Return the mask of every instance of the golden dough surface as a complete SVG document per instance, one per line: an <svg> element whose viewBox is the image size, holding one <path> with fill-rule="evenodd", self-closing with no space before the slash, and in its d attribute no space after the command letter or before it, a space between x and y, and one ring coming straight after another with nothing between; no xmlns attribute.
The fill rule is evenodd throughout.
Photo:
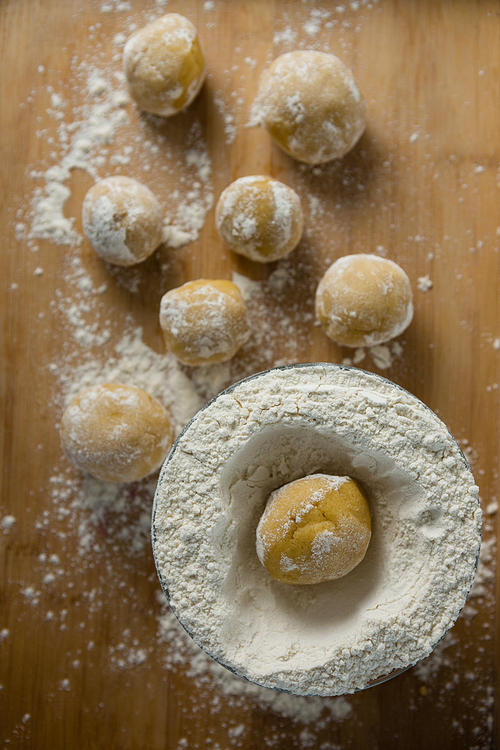
<svg viewBox="0 0 500 750"><path fill-rule="evenodd" d="M312 584L339 578L347 574L363 560L371 537L370 509L367 498L361 486L351 477L316 474L298 479L276 490L271 494L257 529L257 553L260 560L274 579L286 584Z"/></svg>
<svg viewBox="0 0 500 750"><path fill-rule="evenodd" d="M126 80L131 96L143 110L165 117L174 115L190 105L199 92L205 78L205 64L196 28L188 19L178 13L170 13L161 17L139 30L129 38L125 45L123 53L123 63Z"/></svg>
<svg viewBox="0 0 500 750"><path fill-rule="evenodd" d="M250 336L250 330L247 306L237 286L232 281L199 279L185 284L166 293L162 298L160 305L160 322L166 346L182 363L193 366L223 362L232 358Z"/></svg>
<svg viewBox="0 0 500 750"><path fill-rule="evenodd" d="M97 255L107 262L121 266L131 266L143 261L152 254L162 241L163 218L159 203L152 191L137 180L124 176L111 176L103 179L93 185L87 192L83 202L82 213L83 231Z"/></svg>
<svg viewBox="0 0 500 750"><path fill-rule="evenodd" d="M254 261L264 263L274 261L288 255L296 246L300 240L303 229L303 216L300 198L292 188L267 176L253 175L240 178L229 185L221 194L216 207L216 225L220 235L233 251Z"/></svg>
<svg viewBox="0 0 500 750"><path fill-rule="evenodd" d="M64 411L59 428L63 452L76 467L103 481L116 482L129 482L143 478L159 467L165 458L171 446L173 437L168 413L160 403L140 388L118 384L111 383L87 387L73 399Z"/></svg>
<svg viewBox="0 0 500 750"><path fill-rule="evenodd" d="M357 254L341 257L332 264L319 282L315 301L316 315L327 336L340 345L351 347L368 347L380 344L390 340L401 334L411 322L413 315L412 288L408 276L402 268L391 260L370 254Z"/></svg>
<svg viewBox="0 0 500 750"><path fill-rule="evenodd" d="M339 58L328 53L310 50L298 50L283 54L274 60L261 77L255 107L255 119L266 128L280 147L297 160L312 164L318 164L341 158L353 148L363 133L366 125L366 107L364 98L357 85L351 72Z"/></svg>

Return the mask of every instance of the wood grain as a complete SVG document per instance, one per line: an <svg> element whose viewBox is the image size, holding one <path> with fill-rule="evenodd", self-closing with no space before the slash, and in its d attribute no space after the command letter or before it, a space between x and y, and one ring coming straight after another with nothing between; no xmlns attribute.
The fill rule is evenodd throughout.
<svg viewBox="0 0 500 750"><path fill-rule="evenodd" d="M59 138L57 121L49 112L52 93L61 94L68 114L85 100L84 77L75 72L81 60L110 76L121 67L115 38L163 11L157 4L139 0L102 12L103 2L56 0L4 0L0 6L0 117L1 313L2 317L0 521L12 515L16 523L0 527L0 738L5 748L113 748L126 750L200 748L425 748L490 748L498 745L495 696L499 665L493 581L486 581L486 596L472 599L468 617L462 617L427 673L413 669L384 684L347 698L350 715L306 724L247 696L238 700L224 693L219 683L194 676L185 653L172 668L173 648L158 635L158 585L148 544L136 555L100 528L99 549L79 565L77 515L64 515L53 499L53 476L68 482L68 508L80 477L62 459L56 431L65 389L49 370L50 363L77 363L90 354L75 343L62 303L73 287L67 281L72 254L77 252L96 287L107 282L108 291L86 318L102 324L109 317L110 343L92 350L90 355L105 363L123 332L127 316L144 329L144 341L157 352L164 350L156 317L161 293L187 280L204 276L230 278L234 271L263 283L274 270L236 258L220 246L211 209L196 242L175 252L163 248L137 271L119 275L100 263L85 243L77 250L39 239L35 252L16 224L29 222L29 209L37 183L31 170L47 170ZM248 173L266 172L293 186L304 199L308 232L288 264L284 293L269 297L255 314L274 325L284 316L290 317L289 335L273 346L272 362L263 350L235 362L233 374L244 374L281 360L339 362L351 354L327 341L310 316L315 285L330 262L345 253L383 251L407 270L415 290L415 319L400 341L404 351L383 374L411 391L436 411L469 452L485 509L498 498L499 269L500 59L500 3L496 0L386 0L346 5L341 14L338 2L170 0L165 9L185 13L198 27L210 73L203 91L189 111L163 123L146 118L130 104L127 123L108 148L119 150L140 132L141 142L162 132L166 145L145 173L143 145L135 148L125 169L129 175L143 177L171 208L177 178L174 170L160 171L168 156L182 158L190 130L199 122L212 162L213 193L216 197L231 180ZM351 66L369 104L369 126L357 147L343 161L317 169L303 168L274 147L263 130L245 128L260 72L274 56L295 46L327 48ZM81 202L94 177L78 169L71 174L65 211L80 232ZM230 144L223 112L235 115L236 136ZM418 291L418 278L428 275L434 284L429 292ZM495 516L486 515L484 540L492 538ZM275 34L292 31L293 43L275 43ZM368 355L360 366L380 373ZM136 523L133 494L127 520ZM324 209L315 215L311 195ZM312 21L321 27L316 36L310 34ZM45 580L50 567L56 580Z"/></svg>

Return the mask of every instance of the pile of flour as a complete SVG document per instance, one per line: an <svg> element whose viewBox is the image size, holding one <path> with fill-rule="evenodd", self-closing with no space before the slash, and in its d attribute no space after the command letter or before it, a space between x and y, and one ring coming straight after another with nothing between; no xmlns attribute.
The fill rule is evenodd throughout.
<svg viewBox="0 0 500 750"><path fill-rule="evenodd" d="M221 663L256 684L304 695L339 695L360 689L427 656L458 616L472 584L479 550L481 517L474 479L459 447L439 419L417 399L390 382L358 370L315 364L273 370L250 378L223 393L198 414L179 439L160 475L153 515L155 559L162 584L181 623L199 645ZM313 586L289 586L275 582L258 560L254 533L269 494L278 487L301 476L318 472L354 476L366 489L371 502L373 537L364 561L346 577Z"/></svg>

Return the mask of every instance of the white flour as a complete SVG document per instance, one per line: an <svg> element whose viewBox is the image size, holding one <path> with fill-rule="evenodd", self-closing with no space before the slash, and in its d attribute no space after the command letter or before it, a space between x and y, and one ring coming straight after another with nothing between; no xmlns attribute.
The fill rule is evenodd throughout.
<svg viewBox="0 0 500 750"><path fill-rule="evenodd" d="M160 475L153 520L156 565L173 607L184 627L209 654L239 674L258 684L307 695L339 695L357 690L428 655L457 617L472 583L479 549L481 516L473 477L455 441L434 414L411 395L367 372L317 365L268 372L244 382L219 397L200 413L182 436ZM273 582L256 557L255 530L269 492L291 480L315 472L352 475L368 489L373 517L373 538L364 561L348 576L313 587L292 587Z"/></svg>
<svg viewBox="0 0 500 750"><path fill-rule="evenodd" d="M176 249L197 238L212 202L212 164L200 123L194 122L183 148L173 147L154 118L136 121L121 76L121 50L130 33L170 7L167 0L153 2L144 16L133 3L110 0L97 7L87 49L75 49L69 86L49 65L38 65L33 91L20 106L24 117L37 118L39 147L31 152L26 194L12 205L16 238L38 256L33 266L40 288L47 282L51 254L66 259L61 269L60 288L49 309L41 295L38 317L46 319L55 340L53 421L61 415L62 404L85 385L114 380L142 386L170 407L178 431L206 400L240 377L282 362L299 362L311 348L312 308L298 302L313 295L315 283L335 255L317 263L316 246L330 227L331 194L342 184L347 204L364 212L366 204L356 197L369 194L373 176L378 184L391 177L396 167L390 148L371 176L357 163L331 165L328 169L298 170L293 185L309 209L307 236L299 257L279 263L266 281L254 281L235 273L234 280L245 290L255 331L243 356L223 365L187 371L143 342L138 321L131 316L119 321L119 329L110 318L107 290L116 283L135 294L143 292L141 275L109 271L109 281L93 283L81 246L75 197L94 180L112 173L130 173L168 198L164 204L166 244ZM339 721L362 725L367 716L362 697L323 699L287 695L249 684L213 662L185 635L163 600L155 602L157 580L150 558L150 512L155 480L120 487L81 477L63 460L52 468L50 486L41 488L48 502L35 517L15 506L0 506L0 548L18 543L24 522L31 538L39 537L43 551L22 577L7 581L20 618L31 619L43 639L52 641L70 627L83 633L68 645L64 679L53 684L43 675L31 724L57 701L63 711L81 685L113 667L121 684L141 679L141 670L150 669L163 680L162 668L179 673L195 696L195 702L171 693L173 710L192 712L193 737L188 725L178 747L196 747L201 713L208 733L215 724L227 736L221 741L224 748L239 746L243 725L249 735L257 730L262 747L312 747L334 750ZM471 725L480 742L492 717L492 679L483 650L493 633L493 554L489 548L473 589L475 609L468 603L457 627L443 641L446 664L439 646L423 664L432 666L430 698L444 716L460 695L462 710L456 713L452 730L460 736ZM342 31L371 23L379 8L368 0L350 1L325 13L311 0L294 5L269 29L270 39L281 48L268 51L268 62L280 52L307 46L350 57L353 39ZM230 68L223 79L212 79L216 104L229 145L247 117L245 98L259 72L249 43L233 52L249 70ZM93 645L102 639L102 617L112 592L118 591L130 618L125 631L120 620L109 621L109 659ZM415 696L413 678L398 682L410 710L429 717L432 702ZM379 368L397 364L392 376L400 378L407 365L395 343L373 363ZM352 222L343 217L339 199L334 226L338 247L348 245ZM5 742L28 742L30 713L14 718L14 734ZM206 0L199 23L214 27L221 4ZM23 278L16 268L7 293L23 292ZM11 647L16 627L0 629L4 649ZM105 26L115 13L122 13L115 36L107 34ZM353 363L359 365L366 353L362 350L354 355ZM497 330L490 341L495 350L500 350ZM175 178L173 190L167 190L163 178ZM489 510L497 506L492 496L484 498ZM166 262L161 268L164 283L170 271ZM62 240L71 242L71 248L54 248ZM466 661L474 680L463 677ZM373 132L375 148L385 145ZM68 91L78 91L78 105ZM214 179L221 165L214 160ZM8 681L2 686L6 695L11 687ZM382 193L382 211L389 208ZM375 353L366 349L367 362Z"/></svg>
<svg viewBox="0 0 500 750"><path fill-rule="evenodd" d="M77 366L69 372L63 363L59 368L55 362L51 367L52 373L57 376L65 391L65 404L69 403L82 389L96 384L112 382L138 386L162 402L171 411L175 432L179 431L205 402L196 387L183 371L175 357L155 352L142 341L142 329L136 328L125 333L116 346L114 356L109 356L103 365L93 357L87 362ZM219 383L217 367L205 370L204 386L210 397L216 394ZM200 380L204 377L199 373Z"/></svg>
<svg viewBox="0 0 500 750"><path fill-rule="evenodd" d="M297 696L266 689L238 677L211 659L188 637L171 611L163 595L158 591L158 598L163 611L159 621L158 636L160 641L167 641L175 646L175 657L169 657L166 667L172 668L176 659L188 665L188 676L199 679L208 676L220 694L234 702L249 699L255 702L262 708L269 708L295 722L313 723L316 731L324 727L329 717L339 722L348 717L352 712L352 708L346 699L342 697L331 699Z"/></svg>
<svg viewBox="0 0 500 750"><path fill-rule="evenodd" d="M48 121L53 120L57 135L47 165L31 170L30 175L38 184L33 193L30 209L23 221L18 221L18 238L27 241L31 249L37 250L36 240L49 240L57 244L79 246L83 239L75 226L75 217L65 215L66 204L72 193L68 185L74 170L83 170L96 181L102 177L127 172L126 167L138 149L141 153L141 169L145 174L144 178L134 175L155 189L155 184L162 185L165 173L176 174L176 187L163 207L165 220L164 243L179 247L195 240L204 224L205 218L213 203L213 192L211 182L211 163L199 122L195 120L186 134L186 148L178 155L162 134L149 132L142 120L136 124L146 132L138 134L131 130L131 104L124 87L122 71L114 73L82 64L76 69L72 83L82 89L84 95L82 105L69 111L64 96L51 92L51 106L47 109ZM41 141L48 136L47 129L36 132Z"/></svg>

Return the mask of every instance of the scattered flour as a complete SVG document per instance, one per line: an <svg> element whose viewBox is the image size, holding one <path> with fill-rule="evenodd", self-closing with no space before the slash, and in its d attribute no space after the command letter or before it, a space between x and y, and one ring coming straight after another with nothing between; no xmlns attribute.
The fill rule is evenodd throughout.
<svg viewBox="0 0 500 750"><path fill-rule="evenodd" d="M18 222L18 236L34 248L36 240L44 239L58 244L78 247L84 240L75 227L75 217L65 216L65 206L72 193L67 184L76 169L86 173L95 181L109 174L110 165L127 166L137 146L137 136L131 132L130 102L124 86L122 73L114 74L81 64L75 74L87 92L83 104L68 112L62 95L57 95L57 108L48 108L47 113L55 120L57 127L57 148L51 152L51 164L44 169L34 168L29 172L32 180L43 183L34 189L28 214L24 222ZM213 206L213 192L211 182L211 163L199 123L194 121L186 136L187 147L180 157L169 156L166 138L160 132L156 136L156 142L145 136L140 144L147 156L142 165L148 176L165 170L180 171L183 176L175 190L169 197L169 205L165 210L165 222L168 227L164 237L167 245L172 238L172 247L178 247L196 240L204 224L206 214ZM160 146L166 146L166 163L159 167L152 158L160 154ZM46 138L46 131L38 131L38 138ZM51 93L53 106L55 94ZM113 144L112 152L108 147ZM138 125L145 127L142 121Z"/></svg>
<svg viewBox="0 0 500 750"><path fill-rule="evenodd" d="M106 314L106 284L95 285L86 270L77 216L70 215L73 177L96 180L112 172L129 170L134 154L139 151L142 176L152 187L175 174L176 182L164 204L164 243L174 250L196 241L213 204L212 166L199 121L191 124L183 150L172 150L153 117L134 122L121 71L121 49L136 25L124 15L124 31L115 35L112 65L90 46L85 60L74 59L71 86L81 91L82 105L70 108L65 86L40 84L21 107L45 108L51 125L36 133L41 145L49 144L47 156L28 170L35 187L15 219L15 236L33 252L42 254L46 243L60 246L65 258L64 280L51 307L63 317L60 332L66 343L63 357L49 365L55 379L54 422L70 397L87 384L114 380L142 386L170 408L178 432L203 403L232 382L265 367L299 360L310 344L311 308L300 309L294 300L295 291L319 276L307 253L293 264L281 262L263 282L236 273L234 279L246 296L252 316L253 336L242 356L230 364L188 371L167 355L153 351L144 341L136 321L127 317L118 336ZM268 711L263 746L273 747L289 741L289 729L284 734L282 717L291 722L298 746L338 750L322 733L343 720L358 721L356 699L305 698L267 690L243 681L208 658L184 633L159 590L151 563L149 530L155 478L127 485L109 485L80 475L61 459L48 484L48 505L31 524L43 540L45 550L35 562L30 580L13 582L16 596L27 609L21 616L33 618L53 638L70 626L85 632L85 649L69 655L68 667L77 673L92 655L111 588L119 589L133 625L120 633L111 623L108 663L116 670L139 670L151 665L181 672L194 686L199 704L215 717L224 709L248 705L248 725L239 720L227 730L227 747L237 747L251 727L252 711ZM271 34L273 45L320 47L323 31L341 28L343 23L361 23L356 14L375 5L378 0L341 3L324 16L307 0L308 19L298 24L291 11ZM482 626L477 638L468 637L463 647L452 631L427 660L419 664L417 673L443 708L462 675L464 653L471 642L490 637ZM453 729L459 735L477 705L486 730L492 715L492 697L487 676L479 662L464 694L464 716ZM313 219L325 217L326 203L319 183L327 175L319 168L309 174L299 170L297 177ZM484 544L473 602L492 612L493 541ZM243 97L224 99L222 92L219 107L228 143L234 142ZM338 164L330 173L347 191L362 194L368 188L360 168ZM2 511L0 543L13 541L27 521ZM130 12L131 2L109 0L97 6L103 14ZM474 628L476 610L468 603L457 627ZM77 681L65 675L54 687L65 693L75 690ZM282 314L278 315L266 305L269 294L281 304ZM0 645L7 645L15 630L1 627ZM28 712L15 725L13 737L31 722ZM359 365L371 350L359 350L352 356L352 364ZM155 0L157 11L164 12L169 0ZM216 3L206 0L202 9L213 12ZM34 271L43 284L43 262ZM254 58L244 57L249 70L254 70ZM37 71L48 78L50 71L40 64ZM349 44L339 36L337 42L345 52ZM191 746L188 736L179 742L179 748ZM151 636L150 621L157 624L156 638ZM486 509L492 516L496 511L496 500ZM97 345L102 351L102 358L90 350ZM339 225L339 242L347 230ZM98 24L89 30L89 39L95 35ZM137 294L138 286L130 280L131 291ZM449 672L449 683L438 679ZM74 591L81 592L81 601L74 599ZM378 362L389 362L387 352ZM391 348L392 358L402 354ZM275 359L278 348L283 361Z"/></svg>
<svg viewBox="0 0 500 750"><path fill-rule="evenodd" d="M222 95L220 93L214 97L214 102L219 111L223 121L225 134L226 135L225 142L228 147L235 141L238 131L234 115L230 113Z"/></svg>
<svg viewBox="0 0 500 750"><path fill-rule="evenodd" d="M181 429L204 403L191 381L180 367L175 357L167 354L159 354L155 352L142 341L142 329L136 328L125 333L116 346L114 355L108 357L104 365L92 358L68 372L64 364L52 363L51 370L63 387L66 405L82 389L94 384L112 382L134 385L141 388L156 398L171 411L177 433ZM205 385L210 393L210 379L213 374L218 386L217 369L208 372Z"/></svg>
<svg viewBox="0 0 500 750"><path fill-rule="evenodd" d="M158 597L162 612L158 619L158 638L161 642L165 641L175 646L174 655L167 657L166 666L171 669L178 663L187 664L187 675L199 680L207 676L212 686L216 688L222 695L234 700L249 700L264 709L269 709L295 722L302 722L315 725L316 729L320 729L327 724L328 720L342 721L351 715L352 709L348 700L344 697L333 698L303 697L266 689L241 679L227 670L205 654L187 635L171 611L163 594L159 590Z"/></svg>
<svg viewBox="0 0 500 750"><path fill-rule="evenodd" d="M31 228L28 239L46 239L61 244L78 244L81 240L74 227L74 219L64 217L64 207L71 193L67 183L73 170L79 169L85 171L97 181L97 170L102 164L100 153L104 147L112 142L117 132L128 120L121 98L116 99L117 92L104 78L99 76L99 87L96 87L97 70L88 70L87 87L89 98L73 115L71 122L66 122L57 115L62 114L60 109L55 113L48 110L58 122L58 136L60 147L60 158L44 171L32 170L31 177L43 183L41 187L36 187L32 201ZM63 99L58 96L57 101L58 107L62 105ZM55 94L51 94L53 105Z"/></svg>
<svg viewBox="0 0 500 750"><path fill-rule="evenodd" d="M342 360L342 364L352 366L356 366L362 363L368 354L372 360L374 365L380 370L387 370L392 366L395 358L400 358L404 350L400 342L395 341L388 344L383 344L367 348L368 349L360 348L356 349L352 357L347 357Z"/></svg>

